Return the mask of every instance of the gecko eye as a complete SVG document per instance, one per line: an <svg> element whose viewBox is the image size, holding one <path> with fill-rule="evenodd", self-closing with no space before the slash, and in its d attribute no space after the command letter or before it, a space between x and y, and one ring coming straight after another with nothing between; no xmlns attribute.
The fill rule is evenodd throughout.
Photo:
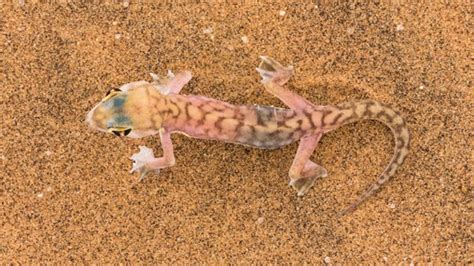
<svg viewBox="0 0 474 266"><path fill-rule="evenodd" d="M124 136L126 136L131 132L131 128L129 128L123 131Z"/></svg>
<svg viewBox="0 0 474 266"><path fill-rule="evenodd" d="M124 136L130 135L128 134L133 130L130 128L109 128L108 131L119 137Z"/></svg>
<svg viewBox="0 0 474 266"><path fill-rule="evenodd" d="M106 93L104 99L103 97L102 101L105 101L109 99L114 96L120 92L121 92L121 90L117 88L113 88L111 89Z"/></svg>
<svg viewBox="0 0 474 266"><path fill-rule="evenodd" d="M109 90L105 95L105 97L106 97L112 93L115 92L121 92L121 90L117 88L113 88Z"/></svg>

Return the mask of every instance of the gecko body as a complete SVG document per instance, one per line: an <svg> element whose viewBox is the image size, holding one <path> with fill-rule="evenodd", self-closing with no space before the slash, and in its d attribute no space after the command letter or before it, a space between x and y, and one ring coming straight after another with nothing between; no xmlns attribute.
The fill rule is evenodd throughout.
<svg viewBox="0 0 474 266"><path fill-rule="evenodd" d="M395 150L392 159L382 174L350 207L344 210L341 214L349 212L375 192L394 175L396 170L402 163L408 152L410 136L404 119L393 109L381 103L371 100L344 103L336 105L317 106L287 89L284 85L292 75L292 67L284 67L273 59L262 56L262 62L257 70L263 78L262 82L267 90L285 103L290 109L256 105L234 105L214 99L201 96L179 94L180 90L191 78L191 74L186 71L174 76L170 71L167 78L152 74L153 82L140 81L127 84L116 90L112 91L96 106L87 114L87 121L92 128L117 135L138 138L156 134L160 135L163 151L163 157L155 158L151 149L140 145L140 151L130 158L135 161L131 172L139 171L141 180L147 173L174 165L175 161L170 133L181 133L194 138L216 140L268 149L278 148L300 140L296 156L289 171L290 183L299 195L304 195L314 183L316 179L327 175L327 170L309 159L322 135L343 125L365 119L378 120L390 127L395 137Z"/></svg>

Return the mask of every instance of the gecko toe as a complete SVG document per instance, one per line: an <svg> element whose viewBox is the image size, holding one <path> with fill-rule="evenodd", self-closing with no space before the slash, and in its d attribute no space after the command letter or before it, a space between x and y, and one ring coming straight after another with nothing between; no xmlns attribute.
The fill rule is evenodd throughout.
<svg viewBox="0 0 474 266"><path fill-rule="evenodd" d="M328 176L328 174L327 170L323 167L319 166L319 172L320 170L319 177L320 177L324 178Z"/></svg>

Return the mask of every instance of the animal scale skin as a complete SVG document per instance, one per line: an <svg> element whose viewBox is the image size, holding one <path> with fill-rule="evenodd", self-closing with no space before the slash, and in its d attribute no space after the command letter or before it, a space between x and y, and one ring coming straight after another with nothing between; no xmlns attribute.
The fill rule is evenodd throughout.
<svg viewBox="0 0 474 266"><path fill-rule="evenodd" d="M187 71L175 75L169 72L167 78L152 74L153 82L140 81L127 84L116 90L111 91L103 100L88 113L87 122L92 128L122 136L137 138L159 134L163 151L163 157L155 158L150 148L140 146L140 152L130 157L134 162L131 172L139 172L141 180L150 172L169 167L175 164L173 145L170 137L170 133L181 133L194 138L217 140L267 149L278 148L299 141L297 152L289 171L290 183L299 196L305 194L317 178L327 176L327 170L310 159L322 135L343 125L365 119L378 120L391 128L395 138L395 149L393 157L387 167L375 182L348 208L340 214L348 213L375 192L392 177L407 155L409 147L410 136L405 121L397 112L385 105L373 100L343 103L337 105L317 106L287 89L284 85L292 75L293 67L285 67L269 57L261 56L262 61L257 70L262 78L262 82L268 92L279 98L290 109L256 105L234 105L221 101L201 96L179 94L182 88L191 78L191 73Z"/></svg>

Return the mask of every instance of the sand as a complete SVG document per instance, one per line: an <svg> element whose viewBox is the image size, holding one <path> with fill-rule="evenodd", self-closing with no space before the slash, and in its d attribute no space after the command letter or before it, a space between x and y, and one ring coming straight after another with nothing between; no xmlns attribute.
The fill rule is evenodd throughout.
<svg viewBox="0 0 474 266"><path fill-rule="evenodd" d="M2 3L0 16L3 47L1 51L1 206L0 259L2 263L72 262L217 263L416 263L428 262L473 263L472 195L473 163L472 20L470 3L390 4L283 4L261 2L206 4L137 4L49 4L26 1L25 5ZM324 136L312 158L329 170L329 176L318 181L306 197L298 197L288 185L287 173L298 144L271 151L173 135L177 165L137 184L136 176L128 173L131 166L130 156L142 145L154 147L156 155L162 154L156 137L137 140L126 139L90 130L84 122L85 115L110 89L132 81L149 79L148 72L165 73L167 69L192 71L194 77L182 93L206 95L236 104L252 103L284 106L264 90L255 69L259 55L268 55L295 67L295 75L288 86L311 101L322 105L369 98L391 105L404 114L413 138L410 154L392 181L350 215L338 218L337 213L349 205L381 172L392 156L393 138L389 129L376 121L365 121L343 127Z"/></svg>

